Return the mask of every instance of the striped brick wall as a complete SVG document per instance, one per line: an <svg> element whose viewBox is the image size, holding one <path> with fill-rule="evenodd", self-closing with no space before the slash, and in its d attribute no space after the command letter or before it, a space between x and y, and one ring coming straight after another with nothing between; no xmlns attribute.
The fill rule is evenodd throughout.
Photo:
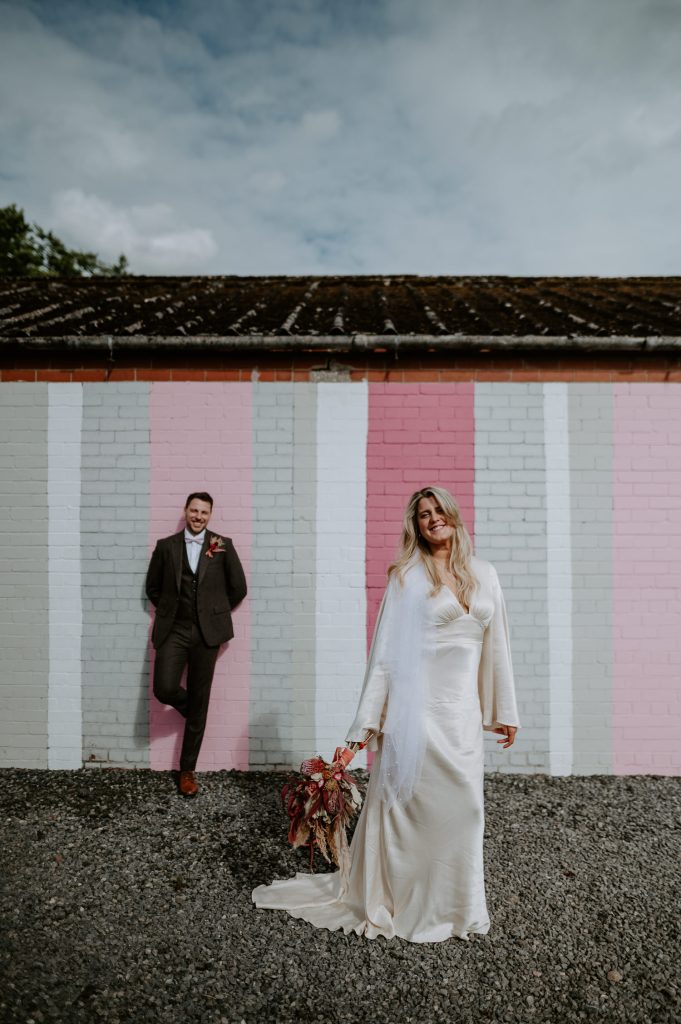
<svg viewBox="0 0 681 1024"><path fill-rule="evenodd" d="M607 773L613 769L613 591L613 388L608 384L587 383L569 386L570 474L569 478L571 538L571 621L572 771L577 774Z"/></svg>
<svg viewBox="0 0 681 1024"><path fill-rule="evenodd" d="M315 745L321 750L332 752L337 744L339 724L353 719L366 659L365 535L366 531L366 454L368 395L366 384L318 384L317 407L316 523L315 706Z"/></svg>
<svg viewBox="0 0 681 1024"><path fill-rule="evenodd" d="M616 385L614 395L613 591L613 769L618 773L680 773L681 636L678 625L681 620L681 508L681 395L678 387Z"/></svg>
<svg viewBox="0 0 681 1024"><path fill-rule="evenodd" d="M216 501L209 529L231 537L250 578L253 528L252 393L251 385L217 383L209 384L161 384L152 386L149 403L150 437L150 513L147 525L147 559L157 538L173 534L185 525L181 513L188 493L207 490ZM224 646L218 658L211 695L210 713L198 765L199 769L244 768L248 765L251 670L251 604L247 603L235 612L235 630L239 639ZM150 760L152 768L163 769L178 765L181 720L173 708L150 701Z"/></svg>
<svg viewBox="0 0 681 1024"><path fill-rule="evenodd" d="M317 430L317 384L299 383L293 390L294 412L293 447L293 593L291 610L292 628L290 639L290 667L292 710L292 723L290 763L297 765L316 746L316 721L317 691L316 684L317 638L316 634L317 554L316 522L318 489L316 444Z"/></svg>
<svg viewBox="0 0 681 1024"><path fill-rule="evenodd" d="M144 581L148 551L150 463L149 386L145 384L123 383L83 387L82 408L80 533L82 625L82 754L84 761L107 764L149 766L149 719L146 689L149 666L147 648L149 620L144 598Z"/></svg>
<svg viewBox="0 0 681 1024"><path fill-rule="evenodd" d="M50 666L48 490L48 388L46 384L23 385L6 384L0 390L0 557L2 568L0 583L0 649L2 661L0 672L0 763L24 767L46 768L48 764L48 699Z"/></svg>
<svg viewBox="0 0 681 1024"><path fill-rule="evenodd" d="M253 391L252 446L253 484L253 532L255 539L252 553L249 602L252 619L251 688L249 710L249 766L258 768L289 763L292 757L292 735L296 703L293 698L293 638L296 590L294 586L294 473L295 389L291 383L266 385L254 384Z"/></svg>
<svg viewBox="0 0 681 1024"><path fill-rule="evenodd" d="M481 556L496 564L508 603L522 729L514 748L503 753L488 736L487 768L520 773L681 773L681 646L677 637L681 598L681 399L678 383L428 380L323 382L270 381L258 381L0 383L0 641L3 657L0 673L0 765L69 768L85 763L169 768L176 763L181 724L175 712L150 699L149 609L143 594L146 566L155 540L179 530L188 491L208 489L217 499L211 526L233 538L248 572L250 595L235 615L236 636L219 659L200 769L288 767L315 750L330 754L352 716L387 565L395 552L404 505L415 488L433 482L454 491Z"/></svg>
<svg viewBox="0 0 681 1024"><path fill-rule="evenodd" d="M504 754L493 743L488 755L488 764L498 769L525 772L549 771L549 718L550 674L547 598L549 582L547 550L546 469L543 385L535 383L512 385L501 383L477 385L475 391L475 475L476 551L496 566L506 598L511 626L514 669L522 685L518 687L519 711L523 725L523 741Z"/></svg>
<svg viewBox="0 0 681 1024"><path fill-rule="evenodd" d="M83 628L81 578L81 519L80 514L81 476L82 389L77 383L62 386L48 385L48 505L49 509L48 544L49 591L48 600L49 635L48 724L48 767L65 769L80 767L82 758L82 633Z"/></svg>

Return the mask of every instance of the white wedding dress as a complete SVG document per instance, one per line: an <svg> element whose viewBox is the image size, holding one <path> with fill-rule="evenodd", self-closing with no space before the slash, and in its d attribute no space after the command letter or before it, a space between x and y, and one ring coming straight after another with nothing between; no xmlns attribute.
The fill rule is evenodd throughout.
<svg viewBox="0 0 681 1024"><path fill-rule="evenodd" d="M318 927L356 932L369 938L397 936L415 942L439 942L454 936L467 940L469 933L487 934L490 924L486 903L483 866L483 729L493 729L501 723L518 726L507 622L503 598L494 568L476 557L471 564L478 583L468 614L445 586L427 602L427 614L434 629L435 648L426 665L426 747L421 774L409 802L388 808L379 795L378 781L381 752L380 731L389 690L386 666L378 661L371 666L348 740L363 739L368 729L379 733L377 751L362 811L350 847L351 865L346 883L340 873L302 874L255 888L252 898L258 908L281 909Z"/></svg>

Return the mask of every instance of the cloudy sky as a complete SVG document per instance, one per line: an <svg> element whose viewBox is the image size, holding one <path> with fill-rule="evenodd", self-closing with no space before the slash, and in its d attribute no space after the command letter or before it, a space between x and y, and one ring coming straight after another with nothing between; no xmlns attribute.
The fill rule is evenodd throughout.
<svg viewBox="0 0 681 1024"><path fill-rule="evenodd" d="M669 0L0 0L0 205L16 202L32 220L52 229L72 245L97 251L108 260L125 251L136 273L325 274L331 273L510 274L681 274L681 1Z"/></svg>

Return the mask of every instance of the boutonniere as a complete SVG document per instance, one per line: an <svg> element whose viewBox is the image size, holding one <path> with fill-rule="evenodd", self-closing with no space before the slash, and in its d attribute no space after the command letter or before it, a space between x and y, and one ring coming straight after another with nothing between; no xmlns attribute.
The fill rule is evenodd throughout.
<svg viewBox="0 0 681 1024"><path fill-rule="evenodd" d="M223 552L225 549L223 540L221 537L213 535L210 539L209 545L205 553L207 557L212 558L215 554Z"/></svg>

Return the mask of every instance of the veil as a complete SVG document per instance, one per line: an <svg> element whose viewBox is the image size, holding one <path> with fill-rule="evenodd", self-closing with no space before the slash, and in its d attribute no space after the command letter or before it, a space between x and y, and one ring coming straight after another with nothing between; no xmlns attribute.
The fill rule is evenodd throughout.
<svg viewBox="0 0 681 1024"><path fill-rule="evenodd" d="M378 778L379 791L382 799L391 807L396 801L404 804L410 799L421 772L425 748L425 717L424 713L426 660L434 646L433 630L428 621L427 602L431 586L420 557L416 556L405 569L402 583L394 572L390 578L377 620L364 682L364 688L375 668L381 668L386 672L388 687L387 713L382 727L383 739Z"/></svg>

